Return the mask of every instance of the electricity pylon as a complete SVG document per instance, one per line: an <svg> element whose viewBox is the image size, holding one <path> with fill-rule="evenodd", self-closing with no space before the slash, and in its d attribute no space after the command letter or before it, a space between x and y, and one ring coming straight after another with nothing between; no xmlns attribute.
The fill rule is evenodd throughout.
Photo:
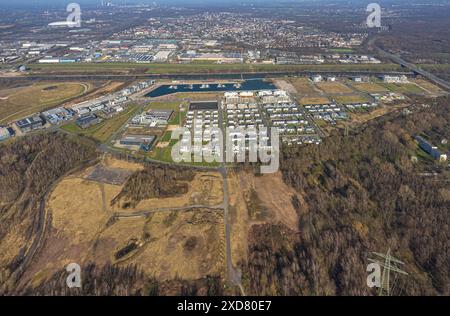
<svg viewBox="0 0 450 316"><path fill-rule="evenodd" d="M347 125L345 125L344 134L344 135L346 138L349 134L349 126Z"/></svg>
<svg viewBox="0 0 450 316"><path fill-rule="evenodd" d="M379 291L379 296L390 296L390 275L391 271L394 272L405 275L408 275L408 273L400 269L397 265L403 265L405 263L391 256L390 251L390 247L385 255L377 252L372 252L377 258L373 259L369 258L368 260L375 263L379 264L383 269Z"/></svg>

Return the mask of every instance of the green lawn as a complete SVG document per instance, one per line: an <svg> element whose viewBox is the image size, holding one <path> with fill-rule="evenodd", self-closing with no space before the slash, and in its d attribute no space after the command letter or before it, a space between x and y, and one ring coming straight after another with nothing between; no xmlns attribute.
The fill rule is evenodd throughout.
<svg viewBox="0 0 450 316"><path fill-rule="evenodd" d="M123 125L127 122L129 118L137 112L138 105L130 105L122 112L116 115L109 119L104 120L99 124L97 124L86 129L82 129L77 126L76 123L71 123L61 126L61 130L62 129L68 132L85 135L93 138L101 142L107 142L112 135Z"/></svg>
<svg viewBox="0 0 450 316"><path fill-rule="evenodd" d="M118 63L85 63L63 64L30 64L28 65L33 72L44 73L67 72L100 72L102 71L126 73L129 69L144 69L147 74L164 74L187 73L241 72L260 72L283 71L353 71L392 71L401 70L400 66L392 63L386 64L365 64L343 65L334 64L318 65L284 65L262 64L221 64L199 63L184 64L150 63L146 64L128 63Z"/></svg>
<svg viewBox="0 0 450 316"><path fill-rule="evenodd" d="M331 52L338 53L350 53L355 51L351 48L332 48L328 50Z"/></svg>
<svg viewBox="0 0 450 316"><path fill-rule="evenodd" d="M420 64L419 67L425 70L431 71L436 70L443 70L450 71L450 64Z"/></svg>
<svg viewBox="0 0 450 316"><path fill-rule="evenodd" d="M175 111L172 115L172 116L168 123L170 125L177 125L181 126L181 121L182 123L185 117L186 117L187 113L186 111Z"/></svg>
<svg viewBox="0 0 450 316"><path fill-rule="evenodd" d="M156 160L167 162L173 162L171 155L172 147L180 140L170 140L171 132L166 132L163 136L160 141L163 142L171 141L167 147L161 148L155 147L149 155L149 158ZM193 158L191 163L183 162L179 164L186 165L192 165L202 167L219 167L221 163L215 162L211 163L203 162L193 162Z"/></svg>
<svg viewBox="0 0 450 316"><path fill-rule="evenodd" d="M153 101L149 103L145 108L146 111L152 109L167 109L178 110L180 105L183 102L179 101L157 101L155 102Z"/></svg>
<svg viewBox="0 0 450 316"><path fill-rule="evenodd" d="M161 142L169 142L171 139L172 132L170 131L166 131L162 137L160 139Z"/></svg>
<svg viewBox="0 0 450 316"><path fill-rule="evenodd" d="M76 124L77 123L67 123L69 124L62 125L61 128L62 129L65 131L76 134L83 134L83 130L79 128Z"/></svg>
<svg viewBox="0 0 450 316"><path fill-rule="evenodd" d="M381 85L394 92L402 93L419 94L423 94L427 92L421 88L417 85L413 83L398 84L396 83L382 83Z"/></svg>
<svg viewBox="0 0 450 316"><path fill-rule="evenodd" d="M173 162L171 157L171 153L172 147L179 141L177 140L170 140L171 134L172 133L168 134L166 131L166 133L161 140L161 142L163 138L168 140L164 140L166 141L170 141L169 145L166 147L161 148L157 147L156 146L150 154L149 157L153 159L168 162ZM170 135L168 136L165 135Z"/></svg>

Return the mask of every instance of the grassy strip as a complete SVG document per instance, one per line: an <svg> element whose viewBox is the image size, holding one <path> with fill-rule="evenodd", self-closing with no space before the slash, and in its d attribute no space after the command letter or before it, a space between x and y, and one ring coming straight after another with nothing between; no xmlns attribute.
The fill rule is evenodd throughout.
<svg viewBox="0 0 450 316"><path fill-rule="evenodd" d="M343 65L336 64L316 65L285 65L263 64L210 64L206 63L178 64L162 64L152 63L146 64L124 63L76 63L74 64L30 64L29 67L34 72L50 72L54 73L61 72L85 72L118 71L122 72L132 69L142 71L143 67L146 73L153 74L199 73L230 72L255 72L290 71L401 71L402 69L399 65L390 63L386 64L365 64Z"/></svg>

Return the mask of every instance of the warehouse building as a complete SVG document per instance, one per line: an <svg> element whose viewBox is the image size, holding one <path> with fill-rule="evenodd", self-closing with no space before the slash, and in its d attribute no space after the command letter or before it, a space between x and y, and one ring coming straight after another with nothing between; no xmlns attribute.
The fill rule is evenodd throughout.
<svg viewBox="0 0 450 316"><path fill-rule="evenodd" d="M98 117L94 114L91 114L84 116L77 119L76 122L76 123L80 128L85 129L91 126L96 124L100 121Z"/></svg>
<svg viewBox="0 0 450 316"><path fill-rule="evenodd" d="M438 160L442 162L447 161L447 156L446 154L442 154L437 147L431 144L421 136L417 136L414 138L418 141L420 148L430 155L436 160Z"/></svg>
<svg viewBox="0 0 450 316"><path fill-rule="evenodd" d="M149 151L154 142L156 138L154 135L125 135L120 141L120 145L137 147L142 150L147 151Z"/></svg>
<svg viewBox="0 0 450 316"><path fill-rule="evenodd" d="M8 129L9 128L4 127L0 127L0 141L3 141L11 137L11 135Z"/></svg>
<svg viewBox="0 0 450 316"><path fill-rule="evenodd" d="M74 112L63 107L58 107L60 108L57 108L42 112L42 117L44 117L46 121L50 122L52 124L57 124L63 121L70 120L73 116Z"/></svg>
<svg viewBox="0 0 450 316"><path fill-rule="evenodd" d="M189 62L198 61L207 61L221 63L242 63L244 60L242 54L238 52L209 52L203 53L192 50L190 51L187 51L181 54L178 58L181 61Z"/></svg>
<svg viewBox="0 0 450 316"><path fill-rule="evenodd" d="M165 109L167 110L161 109L163 110L150 110L147 112L147 116L151 119L160 123L164 123L163 124L167 123L171 116L173 112L173 110L171 110Z"/></svg>

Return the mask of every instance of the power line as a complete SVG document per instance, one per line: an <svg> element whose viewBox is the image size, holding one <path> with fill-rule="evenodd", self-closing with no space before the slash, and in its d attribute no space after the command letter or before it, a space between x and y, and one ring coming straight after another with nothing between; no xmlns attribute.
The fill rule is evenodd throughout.
<svg viewBox="0 0 450 316"><path fill-rule="evenodd" d="M379 265L379 266L383 268L379 290L378 295L381 296L390 296L391 292L391 288L390 283L391 272L393 272L404 275L408 275L408 273L400 269L400 265L404 265L405 263L391 256L391 252L390 247L386 254L374 252L371 253L376 256L374 259L370 258L368 260ZM398 275L395 276L393 289L397 280Z"/></svg>

